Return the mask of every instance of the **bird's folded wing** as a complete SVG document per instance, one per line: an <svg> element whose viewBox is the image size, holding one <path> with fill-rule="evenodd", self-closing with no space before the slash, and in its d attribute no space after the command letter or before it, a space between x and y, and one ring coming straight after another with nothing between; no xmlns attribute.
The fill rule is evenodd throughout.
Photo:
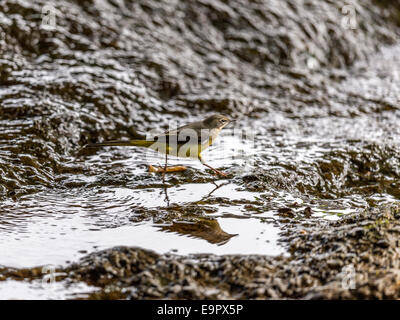
<svg viewBox="0 0 400 320"><path fill-rule="evenodd" d="M160 135L154 137L154 141L164 143L175 145L182 145L187 143L190 144L200 144L204 143L208 141L210 135L205 131L196 130L187 128L184 128L179 130L173 130Z"/></svg>

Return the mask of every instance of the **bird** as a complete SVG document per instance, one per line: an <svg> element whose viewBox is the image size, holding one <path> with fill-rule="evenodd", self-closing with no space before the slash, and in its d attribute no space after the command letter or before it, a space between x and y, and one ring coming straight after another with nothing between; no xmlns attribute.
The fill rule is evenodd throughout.
<svg viewBox="0 0 400 320"><path fill-rule="evenodd" d="M165 154L165 162L164 169L156 171L163 173L163 182L167 171L168 155L186 158L191 158L198 159L202 164L210 169L216 174L222 176L227 176L227 174L216 169L207 164L202 158L201 153L213 143L220 133L223 128L235 121L227 116L220 114L214 114L200 121L192 122L173 130L166 131L149 139L143 139L120 141L111 141L89 144L86 147L121 146L131 146L149 148L155 151Z"/></svg>

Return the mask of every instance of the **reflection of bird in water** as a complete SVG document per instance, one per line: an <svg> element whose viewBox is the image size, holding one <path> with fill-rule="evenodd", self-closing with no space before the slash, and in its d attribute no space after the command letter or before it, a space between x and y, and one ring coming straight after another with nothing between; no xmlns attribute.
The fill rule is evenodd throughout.
<svg viewBox="0 0 400 320"><path fill-rule="evenodd" d="M216 183L212 181L211 183L215 185L215 188L201 199L195 203L198 203L205 200L211 196L214 192L223 186L227 185L230 183L228 182L222 183L219 185ZM168 194L168 190L166 186L165 188L164 186L163 191L165 195L165 199L164 199L167 204L167 206L170 206L170 202Z"/></svg>
<svg viewBox="0 0 400 320"><path fill-rule="evenodd" d="M169 232L177 232L177 233L203 239L213 244L222 245L226 244L231 238L238 234L229 234L222 230L217 220L211 219L202 219L195 222L174 222L170 225L160 227L161 230Z"/></svg>
<svg viewBox="0 0 400 320"><path fill-rule="evenodd" d="M205 200L211 196L215 191L224 186L229 184L229 182L222 183L219 185L216 183L212 181L212 184L216 185L215 186L215 188L205 196L197 202L205 201L203 200Z"/></svg>

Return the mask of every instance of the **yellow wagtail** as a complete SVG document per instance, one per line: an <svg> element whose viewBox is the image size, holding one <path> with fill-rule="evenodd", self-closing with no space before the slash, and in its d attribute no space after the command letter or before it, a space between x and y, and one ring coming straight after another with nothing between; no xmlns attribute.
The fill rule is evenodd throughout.
<svg viewBox="0 0 400 320"><path fill-rule="evenodd" d="M149 148L165 154L165 165L163 171L157 171L163 173L163 181L167 167L168 155L175 155L173 156L188 158L188 157L198 159L205 166L209 168L219 175L225 176L228 175L216 169L205 163L201 156L201 152L212 144L218 136L220 132L225 126L234 121L223 115L217 115L213 115L201 121L191 123L173 130L168 131L156 136L152 139L117 141L111 141L100 143L91 144L87 147L114 146L133 146Z"/></svg>

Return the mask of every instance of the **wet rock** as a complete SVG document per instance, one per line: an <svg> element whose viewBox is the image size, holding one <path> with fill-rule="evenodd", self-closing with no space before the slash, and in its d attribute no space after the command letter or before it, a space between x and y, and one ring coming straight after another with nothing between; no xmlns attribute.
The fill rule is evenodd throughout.
<svg viewBox="0 0 400 320"><path fill-rule="evenodd" d="M399 209L380 206L386 202L400 199L399 124L398 46L383 48L399 40L399 1L352 1L357 17L357 28L349 28L341 10L348 2L294 1L134 1L30 1L4 0L0 9L0 198L3 202L1 219L6 229L14 223L15 214L36 214L44 204L55 209L49 195L36 196L42 191L54 190L68 197L71 190L85 196L98 189L102 200L114 202L103 195L112 188L123 186L133 191L164 187L159 178L147 172L144 154L131 166L132 151L104 150L81 151L87 143L113 139L142 137L150 129L166 130L171 121L185 122L199 119L210 112L223 112L240 119L238 127L255 133L256 148L248 169L231 180L245 190L267 195L256 203L211 196L198 202L148 208L134 203L126 220L107 222L107 228L148 219L169 225L163 231L176 232L220 244L234 236L223 231L207 214L216 212L215 205L247 205L246 209L256 213L272 210L283 216L282 243L287 246L291 257L245 256L196 256L161 255L143 249L122 247L93 253L73 265L59 269L71 281L83 281L101 288L91 298L254 298L327 298L343 299L366 298L399 298L398 257ZM373 208L358 214L350 214L335 222L307 220L294 223L295 213L282 194L308 199L314 206ZM208 183L215 180L196 168L169 178L167 188L189 183ZM17 269L1 268L0 279L42 279L41 269ZM46 5L55 15L55 26L44 21L43 10ZM18 200L25 195L34 195L19 207L7 200ZM313 213L310 206L301 213L307 217Z"/></svg>
<svg viewBox="0 0 400 320"><path fill-rule="evenodd" d="M294 211L290 208L281 208L277 210L279 215L283 217L288 217L293 218L295 215Z"/></svg>
<svg viewBox="0 0 400 320"><path fill-rule="evenodd" d="M306 207L303 212L304 216L308 218L310 218L312 214L312 209L310 207Z"/></svg>

